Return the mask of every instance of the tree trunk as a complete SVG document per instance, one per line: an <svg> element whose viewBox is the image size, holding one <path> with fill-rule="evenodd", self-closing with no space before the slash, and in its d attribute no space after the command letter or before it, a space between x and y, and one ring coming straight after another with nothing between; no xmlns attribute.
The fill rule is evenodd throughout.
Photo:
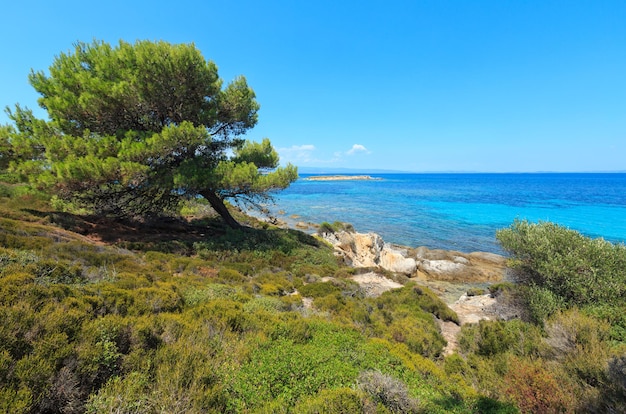
<svg viewBox="0 0 626 414"><path fill-rule="evenodd" d="M210 204L213 209L221 216L227 225L234 229L240 228L241 226L233 217L230 213L223 201L213 190L208 190L200 193Z"/></svg>

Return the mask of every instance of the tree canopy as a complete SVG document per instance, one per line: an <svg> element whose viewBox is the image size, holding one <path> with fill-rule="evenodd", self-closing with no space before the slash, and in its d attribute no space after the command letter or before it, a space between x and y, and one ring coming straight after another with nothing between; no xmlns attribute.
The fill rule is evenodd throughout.
<svg viewBox="0 0 626 414"><path fill-rule="evenodd" d="M279 159L268 138L257 144L242 138L257 122L258 103L245 78L240 76L224 87L215 64L206 60L193 44L172 44L165 42L138 41L133 44L122 41L115 47L95 40L92 44L77 43L72 52L62 53L54 59L48 73L32 71L29 78L31 84L40 95L39 105L48 111L50 122L35 119L31 111L18 107L8 112L16 127L8 126L1 133L0 142L11 149L1 162L12 161L13 169L29 175L36 183L53 188L58 196L89 207L97 213L130 216L157 214L172 208L183 199L204 197L232 228L238 225L223 203L228 198L254 202L270 197L272 191L284 189L298 177L295 166L278 167Z"/></svg>

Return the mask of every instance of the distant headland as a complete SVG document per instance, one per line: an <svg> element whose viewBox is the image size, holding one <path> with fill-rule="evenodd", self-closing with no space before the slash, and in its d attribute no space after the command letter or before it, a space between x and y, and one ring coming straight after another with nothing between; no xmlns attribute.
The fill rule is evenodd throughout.
<svg viewBox="0 0 626 414"><path fill-rule="evenodd" d="M319 181L336 181L357 180L361 181L366 180L381 180L381 178L377 178L366 175L325 175L323 176L310 176L305 178L306 180Z"/></svg>

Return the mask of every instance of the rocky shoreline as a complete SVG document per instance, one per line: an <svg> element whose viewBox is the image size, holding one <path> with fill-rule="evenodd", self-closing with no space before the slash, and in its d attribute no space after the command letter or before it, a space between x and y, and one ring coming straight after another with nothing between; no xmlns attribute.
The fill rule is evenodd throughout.
<svg viewBox="0 0 626 414"><path fill-rule="evenodd" d="M482 320L510 319L517 317L517 311L508 304L501 304L497 298L488 293L487 286L505 280L507 275L506 258L497 254L482 252L465 253L420 247L414 249L385 243L378 234L372 233L365 234L342 230L333 232L324 232L320 235L335 248L335 255L342 258L346 264L356 268L375 269L352 277L365 291L367 296L377 296L391 289L400 288L404 285L382 275L384 271L403 275L410 280L414 280L432 290L459 316L459 324L437 319L442 335L448 342L442 354L450 355L458 348L458 335L463 324L476 323Z"/></svg>
<svg viewBox="0 0 626 414"><path fill-rule="evenodd" d="M327 231L319 235L333 247L336 255L348 265L362 271L351 278L359 284L368 296L377 296L391 289L400 288L408 281L412 280L430 289L458 314L460 323L438 321L442 334L448 342L444 354L451 354L457 346L456 338L462 325L468 323L477 323L481 320L511 319L518 316L518 310L509 303L500 303L500 299L492 297L488 292L488 287L493 284L510 280L506 257L494 253L484 252L465 253L451 250L432 249L422 246L414 248L387 243L377 233L359 233L351 230ZM299 217L294 215L285 220L273 218L268 221L281 227L290 227L305 231L319 231L320 226L314 223L298 221ZM390 273L397 276L393 280L389 278Z"/></svg>
<svg viewBox="0 0 626 414"><path fill-rule="evenodd" d="M506 273L506 258L496 254L484 252L466 253L422 247L412 248L399 246L384 242L380 235L373 233L360 233L341 230L334 232L324 232L320 235L335 248L335 254L343 259L347 265L358 268L374 268L379 267L387 271L404 275L419 280L436 280L454 283L497 282L504 280Z"/></svg>

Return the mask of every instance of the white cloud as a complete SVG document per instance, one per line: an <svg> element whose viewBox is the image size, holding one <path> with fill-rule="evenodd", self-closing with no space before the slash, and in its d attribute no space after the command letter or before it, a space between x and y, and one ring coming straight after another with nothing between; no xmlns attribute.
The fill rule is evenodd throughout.
<svg viewBox="0 0 626 414"><path fill-rule="evenodd" d="M311 161L312 152L316 149L314 145L310 144L305 144L303 145L296 145L286 148L279 148L278 150L281 160L289 161L294 162L307 162Z"/></svg>
<svg viewBox="0 0 626 414"><path fill-rule="evenodd" d="M370 154L371 152L364 146L360 144L354 144L351 149L346 152L346 154L351 155L353 155L357 153L363 153Z"/></svg>

